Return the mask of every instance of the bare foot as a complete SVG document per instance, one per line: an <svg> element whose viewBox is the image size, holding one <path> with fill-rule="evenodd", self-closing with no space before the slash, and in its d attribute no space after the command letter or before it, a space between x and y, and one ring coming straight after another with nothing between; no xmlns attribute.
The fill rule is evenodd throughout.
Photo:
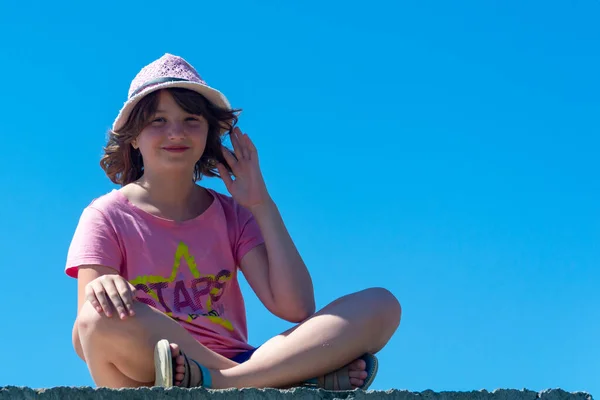
<svg viewBox="0 0 600 400"><path fill-rule="evenodd" d="M178 345L174 343L170 343L171 352L174 362L173 366L174 366L173 372L174 376L174 386L181 386L183 380L185 376L185 359L180 350ZM202 373L198 367L194 362L190 362L188 374L190 375L189 384L193 385L198 384L202 382Z"/></svg>
<svg viewBox="0 0 600 400"><path fill-rule="evenodd" d="M354 389L359 387L364 384L364 381L367 377L366 367L366 363L363 359L358 359L349 364L349 372L350 382Z"/></svg>
<svg viewBox="0 0 600 400"><path fill-rule="evenodd" d="M173 366L174 366L173 372L174 376L174 386L180 386L184 377L185 369L185 361L183 355L180 354L179 348L178 344L170 343L171 352L174 362Z"/></svg>
<svg viewBox="0 0 600 400"><path fill-rule="evenodd" d="M348 364L348 368L347 372L349 376L350 383L353 389L355 389L363 385L366 378L367 378L366 363L363 359L355 359L352 363ZM185 360L183 354L182 356L178 345L174 343L170 343L171 352L174 362L174 386L181 386L185 371ZM193 371L187 371L192 377L192 383L195 379L194 376L198 377L201 376L201 372L195 364L192 362L189 364ZM324 376L319 378L319 382L322 386L324 382ZM336 374L343 373L343 367L342 370L332 372L332 374Z"/></svg>
<svg viewBox="0 0 600 400"><path fill-rule="evenodd" d="M341 368L319 377L317 386L329 390L347 390L347 388L342 388L342 382L346 380L340 375L347 374L351 386L351 390L357 389L363 385L366 378L367 378L366 363L363 359L357 359ZM332 377L334 381L330 381Z"/></svg>

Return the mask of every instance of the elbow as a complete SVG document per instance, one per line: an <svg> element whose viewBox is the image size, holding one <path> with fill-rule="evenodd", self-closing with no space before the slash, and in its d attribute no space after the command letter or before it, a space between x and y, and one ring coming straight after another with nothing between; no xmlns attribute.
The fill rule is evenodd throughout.
<svg viewBox="0 0 600 400"><path fill-rule="evenodd" d="M304 321L314 315L316 311L316 307L314 301L313 301L291 309L285 310L282 313L281 317L287 321L293 323L299 323Z"/></svg>
<svg viewBox="0 0 600 400"><path fill-rule="evenodd" d="M292 323L299 323L304 321L314 315L316 311L316 304L313 290L309 291L300 292L293 295L275 297L272 302L270 302L271 307L268 308L278 317Z"/></svg>

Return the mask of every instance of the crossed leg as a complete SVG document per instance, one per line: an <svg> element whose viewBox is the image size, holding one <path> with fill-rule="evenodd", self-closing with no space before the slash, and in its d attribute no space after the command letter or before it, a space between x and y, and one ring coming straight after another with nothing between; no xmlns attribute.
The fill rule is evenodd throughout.
<svg viewBox="0 0 600 400"><path fill-rule="evenodd" d="M136 316L123 320L101 316L87 303L83 306L76 327L81 345L78 352L86 361L92 376L97 386L119 387L152 386L154 381L153 354L155 342L164 338L175 344L173 353L180 364L183 357L177 357L179 347L190 357L209 369L214 388L271 387L287 387L336 370L348 364L353 363L349 371L352 385L359 386L364 378L364 365L353 361L366 352L375 353L385 346L399 325L401 313L400 305L394 296L385 289L373 288L348 295L334 301L300 324L268 341L257 350L247 362L238 364L202 346L177 323L161 313L144 304L136 302L135 308ZM198 368L191 362L192 368Z"/></svg>

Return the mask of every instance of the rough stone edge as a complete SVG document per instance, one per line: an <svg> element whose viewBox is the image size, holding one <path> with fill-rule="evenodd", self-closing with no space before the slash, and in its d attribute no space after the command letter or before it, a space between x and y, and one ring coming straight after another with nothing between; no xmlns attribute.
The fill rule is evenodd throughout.
<svg viewBox="0 0 600 400"><path fill-rule="evenodd" d="M35 389L27 387L5 386L0 388L0 400L61 399L106 399L125 398L133 400L162 399L179 399L184 400L203 399L227 400L234 398L252 400L276 400L293 398L335 400L362 400L366 398L380 397L397 400L593 400L592 395L586 392L568 392L561 389L548 389L538 392L525 389L497 389L490 392L486 390L460 391L444 391L436 392L429 390L418 392L394 389L383 391L370 390L366 391L333 392L320 389L296 388L286 390L272 389L240 389L212 390L201 388L188 389L176 388L167 389L159 388L115 389L84 387L59 387Z"/></svg>

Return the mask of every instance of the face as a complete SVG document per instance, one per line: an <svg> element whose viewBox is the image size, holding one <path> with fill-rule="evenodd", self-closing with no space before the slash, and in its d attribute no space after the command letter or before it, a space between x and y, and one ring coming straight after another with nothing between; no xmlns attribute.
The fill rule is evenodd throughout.
<svg viewBox="0 0 600 400"><path fill-rule="evenodd" d="M171 95L166 91L160 91L159 103L155 115L151 118L149 123L132 143L133 147L140 150L143 158L145 171L154 173L175 172L192 175L196 163L202 155L205 149L209 126L204 117L188 113L179 107Z"/></svg>

